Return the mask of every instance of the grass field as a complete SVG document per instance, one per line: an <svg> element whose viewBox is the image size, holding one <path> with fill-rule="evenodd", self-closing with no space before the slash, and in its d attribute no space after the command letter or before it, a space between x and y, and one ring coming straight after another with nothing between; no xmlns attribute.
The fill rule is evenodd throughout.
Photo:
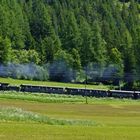
<svg viewBox="0 0 140 140"><path fill-rule="evenodd" d="M66 83L56 82L39 81L34 81L24 80L20 80L8 78L1 78L0 76L0 82L9 83L12 85L18 85L25 84L40 85L51 86L66 87L70 87L81 88L85 88L85 85L83 84ZM100 84L102 85L87 85L87 88L98 89L107 89L110 87Z"/></svg>
<svg viewBox="0 0 140 140"><path fill-rule="evenodd" d="M140 140L140 100L118 99L111 99L103 98L105 99L88 98L89 104L85 104L85 98L78 96L55 95L43 94L16 93L6 92L1 92L0 95L0 139L7 140L69 140ZM55 121L52 123L48 123L48 117L51 121ZM5 117L7 113L7 119Z"/></svg>

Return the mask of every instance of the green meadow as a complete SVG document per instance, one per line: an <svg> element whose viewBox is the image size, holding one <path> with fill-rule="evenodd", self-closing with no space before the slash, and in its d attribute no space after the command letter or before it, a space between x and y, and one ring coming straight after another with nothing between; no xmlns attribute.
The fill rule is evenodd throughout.
<svg viewBox="0 0 140 140"><path fill-rule="evenodd" d="M133 140L140 140L140 100L123 99L103 98L88 98L88 104L85 104L85 98L81 96L54 95L52 94L35 94L27 93L5 92L1 92L0 95L0 139L6 140L10 139L11 140Z"/></svg>
<svg viewBox="0 0 140 140"><path fill-rule="evenodd" d="M12 85L19 85L24 84L39 85L49 86L64 87L70 87L81 88L85 88L85 85L83 84L67 83L58 82L44 81L35 81L25 80L21 80L9 78L4 78L0 77L0 82L8 83ZM102 85L103 84L97 85L92 85L88 84L87 87L87 88L96 89L108 89L109 87L110 86Z"/></svg>

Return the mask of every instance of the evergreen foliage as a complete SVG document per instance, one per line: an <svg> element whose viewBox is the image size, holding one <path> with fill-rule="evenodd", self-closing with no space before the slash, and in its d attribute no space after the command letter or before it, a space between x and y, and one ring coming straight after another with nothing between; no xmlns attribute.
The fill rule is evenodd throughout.
<svg viewBox="0 0 140 140"><path fill-rule="evenodd" d="M114 0L110 1L98 0L48 0L0 0L0 63L5 65L9 63L20 64L34 63L44 67L44 65L49 64L51 70L53 66L56 71L61 67L60 62L65 68L70 75L74 75L75 71L80 72L84 68L88 66L98 66L99 77L98 78L103 76L103 71L113 65L118 68L117 73L121 73L120 77L132 82L140 79L140 59L139 55L140 45L140 1L136 0ZM62 76L59 80L64 76L62 70L61 71ZM50 78L55 79L50 76Z"/></svg>

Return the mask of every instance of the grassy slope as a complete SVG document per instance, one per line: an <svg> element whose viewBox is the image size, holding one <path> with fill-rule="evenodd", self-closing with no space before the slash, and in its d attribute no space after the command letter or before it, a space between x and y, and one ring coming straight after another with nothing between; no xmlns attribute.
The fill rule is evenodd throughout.
<svg viewBox="0 0 140 140"><path fill-rule="evenodd" d="M92 103L88 104L88 105L82 102L78 102L72 103L66 100L66 103L48 103L36 102L33 97L33 101L30 100L8 99L6 95L4 99L0 97L0 106L11 106L21 108L25 110L37 113L41 113L43 115L47 115L47 116L59 119L73 119L88 120L92 120L100 124L99 126L69 126L65 125L65 126L56 125L52 126L51 125L35 123L13 122L4 122L0 121L0 139L7 140L7 139L14 140L22 140L26 139L35 140L74 140L113 140L139 140L140 136L139 131L140 133L140 101L129 100L103 99L94 99L96 98L90 99ZM62 99L56 96L56 97L54 98ZM81 99L81 97L73 97L77 98ZM39 96L38 94L33 96ZM64 98L69 98L68 96ZM43 98L43 96L40 97Z"/></svg>
<svg viewBox="0 0 140 140"><path fill-rule="evenodd" d="M81 88L85 88L85 85L83 84L76 84L68 83L54 82L40 81L34 81L24 80L20 80L8 78L1 78L0 76L0 82L9 83L12 85L18 85L25 84L40 85L52 86L67 87L72 87ZM100 89L108 89L108 87L103 85L87 85L87 88Z"/></svg>

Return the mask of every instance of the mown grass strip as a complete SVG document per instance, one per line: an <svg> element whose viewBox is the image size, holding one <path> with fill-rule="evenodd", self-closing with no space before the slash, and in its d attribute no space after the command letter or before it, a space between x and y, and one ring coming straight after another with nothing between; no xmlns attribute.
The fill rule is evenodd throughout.
<svg viewBox="0 0 140 140"><path fill-rule="evenodd" d="M33 94L33 93L18 92L4 91L6 92L0 91L0 100L4 99L19 100L31 101L35 102L46 103L61 103L80 104L85 104L86 102L86 101L85 97L78 95L71 95L55 94L37 93ZM122 105L140 105L140 100L125 99L107 98L102 98L88 97L87 100L88 100L88 104L104 104L111 105L115 104Z"/></svg>
<svg viewBox="0 0 140 140"><path fill-rule="evenodd" d="M20 122L18 121L30 122L30 121L32 122L43 123L51 125L78 125L82 126L80 125L89 126L95 126L100 125L93 121L84 120L86 121L82 120L71 120L57 119L48 117L44 115L39 114L27 111L22 110L21 108L7 107L0 107L0 119L3 123L4 120L4 122L9 121L16 121Z"/></svg>
<svg viewBox="0 0 140 140"><path fill-rule="evenodd" d="M37 93L35 94L19 92L0 92L1 94L0 93L0 98L13 99L25 100L30 101L35 101L45 103L66 103L64 102L73 103L79 103L77 102L81 103L84 102L84 97L80 96L74 96L66 95L50 94L43 94L39 93L37 95Z"/></svg>
<svg viewBox="0 0 140 140"><path fill-rule="evenodd" d="M32 94L34 93L17 92L6 91L4 92L1 91L0 94L0 99L8 99L21 100L32 101L44 103L70 103L75 104L80 103L85 104L85 97L77 95L73 96L72 95L54 94L48 94L38 93ZM88 97L87 100L88 100L88 104L116 104L123 105L127 104L126 105L130 104L131 106L131 104L138 105L140 104L140 100L124 99L107 98L102 98Z"/></svg>

